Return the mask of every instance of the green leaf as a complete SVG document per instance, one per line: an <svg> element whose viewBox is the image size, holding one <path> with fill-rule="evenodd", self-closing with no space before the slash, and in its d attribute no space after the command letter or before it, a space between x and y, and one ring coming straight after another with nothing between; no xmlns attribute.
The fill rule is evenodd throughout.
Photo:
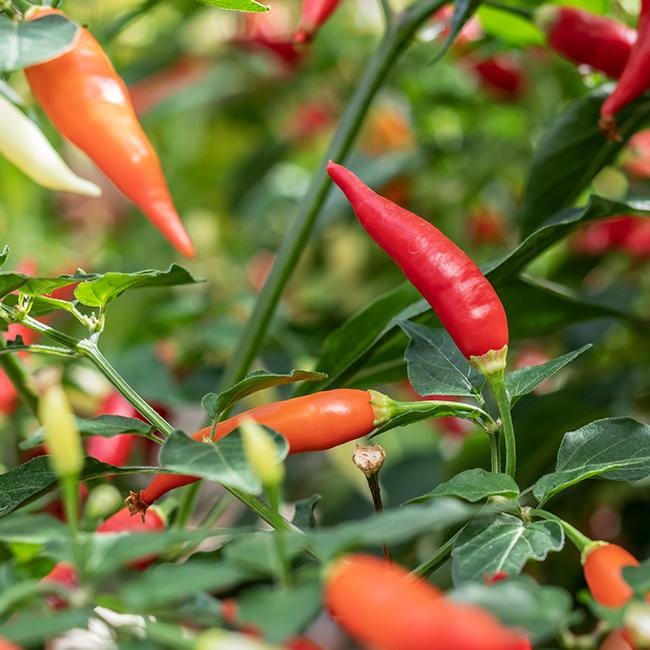
<svg viewBox="0 0 650 650"><path fill-rule="evenodd" d="M75 290L75 298L81 303L89 307L102 308L126 291L131 289L140 288L164 287L197 283L202 281L196 279L185 269L173 263L166 271L150 270L129 273L109 272L96 279L80 283Z"/></svg>
<svg viewBox="0 0 650 650"><path fill-rule="evenodd" d="M32 296L46 295L57 289L88 280L92 280L101 276L94 274L87 274L82 271L79 271L72 275L68 274L60 275L55 278L39 277L33 277L25 274L8 272L4 273L0 273L0 297L3 297L15 290L19 288L21 293Z"/></svg>
<svg viewBox="0 0 650 650"><path fill-rule="evenodd" d="M250 624L260 628L269 642L274 643L279 643L303 631L305 627L315 619L322 609L322 587L319 580L312 580L299 585L287 587L276 587L264 586L245 591L238 599L240 621L245 624Z"/></svg>
<svg viewBox="0 0 650 650"><path fill-rule="evenodd" d="M120 595L126 606L140 612L179 602L202 591L217 592L233 588L251 577L249 572L222 562L191 559L182 564L164 564L153 567L130 582L122 589Z"/></svg>
<svg viewBox="0 0 650 650"><path fill-rule="evenodd" d="M130 433L147 437L153 430L152 426L141 420L124 416L110 415L102 415L87 419L81 418L76 418L77 426L81 435L111 437L126 433ZM30 437L22 441L19 445L20 449L27 450L36 447L44 443L44 432L43 428L38 428Z"/></svg>
<svg viewBox="0 0 650 650"><path fill-rule="evenodd" d="M628 584L634 589L635 593L642 597L644 597L650 594L650 560L647 560L638 566L631 566L623 567L622 571L623 577Z"/></svg>
<svg viewBox="0 0 650 650"><path fill-rule="evenodd" d="M227 544L224 548L224 557L229 563L257 573L261 575L280 575L281 569L278 556L277 545L273 532L257 531L252 533L241 535ZM290 563L305 547L309 538L303 535L283 535L284 552L286 560Z"/></svg>
<svg viewBox="0 0 650 650"><path fill-rule="evenodd" d="M497 8L484 5L478 9L478 16L485 32L509 45L517 47L526 47L545 44L546 40L544 33L530 20L507 11L501 10Z"/></svg>
<svg viewBox="0 0 650 650"><path fill-rule="evenodd" d="M55 613L46 613L39 611L35 613L25 612L10 621L2 625L2 637L21 645L32 646L52 639L74 628L86 628L91 612L78 609L67 611L62 611Z"/></svg>
<svg viewBox="0 0 650 650"><path fill-rule="evenodd" d="M269 11L270 7L259 3L254 0L198 0L205 5L216 7L221 9L245 12L255 12L257 13Z"/></svg>
<svg viewBox="0 0 650 650"><path fill-rule="evenodd" d="M323 497L319 494L314 494L309 497L299 500L294 504L295 508L294 515L291 522L300 529L306 531L317 528L317 522L314 514L316 507Z"/></svg>
<svg viewBox="0 0 650 650"><path fill-rule="evenodd" d="M549 521L524 522L517 517L503 512L495 516L485 516L477 518L464 527L452 550L452 575L455 585L470 581L483 582L485 577L504 572L511 576L518 575L529 560L544 560L549 552L561 550L564 544L564 536L562 528L557 522Z"/></svg>
<svg viewBox="0 0 650 650"><path fill-rule="evenodd" d="M214 421L221 414L246 396L268 388L303 381L316 381L325 379L327 375L318 372L295 370L288 374L274 373L263 370L259 370L250 373L242 380L229 389L219 394L215 393L209 393L202 398L202 406L210 418Z"/></svg>
<svg viewBox="0 0 650 650"><path fill-rule="evenodd" d="M410 383L416 392L422 396L438 395L443 396L475 396L482 381L480 375L469 364L445 330L426 327L405 321L398 324L409 337L410 342L405 355Z"/></svg>
<svg viewBox="0 0 650 650"><path fill-rule="evenodd" d="M465 583L447 594L454 601L476 605L491 613L507 626L525 629L533 642L538 643L548 641L570 626L572 619L572 598L565 590L555 587L541 586L528 576L523 575L518 577L498 582L489 586L476 583Z"/></svg>
<svg viewBox="0 0 650 650"><path fill-rule="evenodd" d="M506 385L511 401L512 406L523 396L530 393L539 385L557 373L557 372L570 363L584 352L592 347L590 343L576 350L556 358L548 362L542 364L520 368L507 375L506 380Z"/></svg>
<svg viewBox="0 0 650 650"><path fill-rule="evenodd" d="M24 505L45 494L58 485L58 478L50 468L48 456L39 456L0 475L0 518L4 517ZM83 471L80 479L85 480L108 476L136 473L158 473L162 471L160 467L136 466L119 468L103 463L91 458L86 458Z"/></svg>
<svg viewBox="0 0 650 650"><path fill-rule="evenodd" d="M199 442L179 432L174 432L167 438L160 452L160 467L179 473L203 478L254 494L260 493L262 487L260 481L250 468L246 459L239 430L235 430L215 444L210 442ZM288 445L285 439L277 433L266 429L274 438L277 446L279 459L283 461L288 452Z"/></svg>
<svg viewBox="0 0 650 650"><path fill-rule="evenodd" d="M74 48L79 30L78 26L62 15L50 15L31 21L16 21L0 14L0 71L8 71L17 70L53 59Z"/></svg>
<svg viewBox="0 0 650 650"><path fill-rule="evenodd" d="M617 117L618 128L623 140L611 141L600 131L598 124L601 104L612 90L611 84L598 88L572 104L559 115L541 139L533 159L524 194L524 204L520 218L525 234L529 234L540 224L546 221L559 210L572 204L601 169L613 161L626 142L650 117L650 97L645 96L627 106Z"/></svg>
<svg viewBox="0 0 650 650"><path fill-rule="evenodd" d="M425 506L419 505L408 506L374 515L362 520L341 524L332 528L320 530L309 535L314 549L319 557L326 561L341 553L360 548L371 546L379 546L384 543L391 544L400 543L424 533L440 530L465 521L471 517L475 511L473 507L452 499L439 499Z"/></svg>
<svg viewBox="0 0 650 650"><path fill-rule="evenodd" d="M60 538L67 539L69 534L67 526L58 520L48 515L42 514L15 514L0 521L0 542L10 543L43 544L54 538Z"/></svg>
<svg viewBox="0 0 650 650"><path fill-rule="evenodd" d="M5 244L0 251L0 268L5 264L10 251L9 246ZM4 95L7 91L6 88L13 92L9 86L3 82L0 82L0 90Z"/></svg>
<svg viewBox="0 0 650 650"><path fill-rule="evenodd" d="M597 420L575 431L566 433L559 448L555 471L540 478L533 486L533 494L541 504L561 491L584 480L596 477L619 481L635 481L650 477L650 426L629 418L622 417Z"/></svg>
<svg viewBox="0 0 650 650"><path fill-rule="evenodd" d="M440 484L429 493L412 499L409 503L420 502L436 497L457 497L472 502L476 502L491 496L501 496L513 499L519 495L519 489L515 481L508 474L489 472L483 469L477 468L461 472L445 482Z"/></svg>

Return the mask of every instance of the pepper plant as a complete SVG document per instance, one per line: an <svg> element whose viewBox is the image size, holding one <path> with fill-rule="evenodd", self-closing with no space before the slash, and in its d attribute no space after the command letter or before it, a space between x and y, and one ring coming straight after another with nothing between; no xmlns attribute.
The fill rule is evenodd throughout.
<svg viewBox="0 0 650 650"><path fill-rule="evenodd" d="M403 5L381 0L375 12L328 0L306 0L301 8L242 0L104 3L0 1L0 169L0 213L11 222L0 258L0 562L0 648L78 647L498 650L536 648L649 648L648 482L650 478L648 261L650 257L647 124L650 120L647 38L648 2L624 9L604 0L560 2L414 0ZM151 225L128 214L132 204L150 218ZM71 152L64 139L85 151L88 161Z"/></svg>

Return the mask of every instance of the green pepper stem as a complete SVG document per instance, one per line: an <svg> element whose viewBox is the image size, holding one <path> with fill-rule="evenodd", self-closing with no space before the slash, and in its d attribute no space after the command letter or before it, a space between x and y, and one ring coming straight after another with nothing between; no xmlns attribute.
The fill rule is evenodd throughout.
<svg viewBox="0 0 650 650"><path fill-rule="evenodd" d="M560 524L565 534L576 547L581 554L582 555L587 547L595 543L589 538L577 529L567 522L559 517L543 509L533 509L530 514L547 520L554 521Z"/></svg>
<svg viewBox="0 0 650 650"><path fill-rule="evenodd" d="M491 472L496 473L501 473L501 463L500 442L499 438L498 431L494 431L489 434L490 446Z"/></svg>
<svg viewBox="0 0 650 650"><path fill-rule="evenodd" d="M514 478L516 471L517 464L516 451L516 441L510 406L510 402L505 383L505 373L503 369L494 373L488 374L486 376L495 398L501 420L501 429L503 434L505 451L505 472L509 475Z"/></svg>
<svg viewBox="0 0 650 650"><path fill-rule="evenodd" d="M422 0L410 6L389 24L378 48L372 56L345 109L338 130L326 151L306 193L300 204L294 221L279 249L272 270L258 298L253 313L244 328L235 353L222 377L220 385L222 391L243 378L264 341L268 327L284 289L310 237L321 209L331 188L331 183L326 171L327 162L331 159L340 162L344 161L353 144L372 101L392 67L406 48L416 29L438 9L445 4L445 0Z"/></svg>
<svg viewBox="0 0 650 650"><path fill-rule="evenodd" d="M435 570L444 564L450 556L455 542L460 535L464 527L459 530L437 550L435 554L428 560L417 566L411 573L421 578L425 578L432 574Z"/></svg>

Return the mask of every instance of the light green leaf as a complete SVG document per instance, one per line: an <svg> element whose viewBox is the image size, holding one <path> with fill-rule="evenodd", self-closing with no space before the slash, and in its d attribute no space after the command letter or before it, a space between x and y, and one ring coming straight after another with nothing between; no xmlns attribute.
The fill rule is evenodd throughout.
<svg viewBox="0 0 650 650"><path fill-rule="evenodd" d="M270 7L262 4L253 0L198 0L203 4L227 10L246 12L255 12L257 13L269 11Z"/></svg>

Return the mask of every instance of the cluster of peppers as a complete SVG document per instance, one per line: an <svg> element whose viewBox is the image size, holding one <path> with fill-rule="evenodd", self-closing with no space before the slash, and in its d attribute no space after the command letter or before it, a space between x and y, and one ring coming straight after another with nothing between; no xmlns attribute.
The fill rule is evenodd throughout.
<svg viewBox="0 0 650 650"><path fill-rule="evenodd" d="M33 92L52 121L66 137L86 151L127 196L133 199L183 254L193 256L193 248L174 209L157 158L136 119L125 88L95 39L84 29L74 49L60 58L28 68L26 74ZM391 256L407 278L427 300L463 355L486 376L504 371L509 340L507 317L498 295L473 261L432 224L373 192L345 167L330 161L327 172L345 194L366 232ZM506 628L480 609L451 603L431 585L414 578L404 570L384 560L358 554L341 558L326 574L326 604L333 617L358 641L383 650L417 650L423 648L453 648L457 650L523 650L532 646L523 634ZM650 0L643 0L637 35L616 23L572 8L554 7L543 14L551 45L569 58L619 78L618 86L602 107L601 127L615 137L615 117L621 108L645 91L650 83L648 39ZM238 427L246 416L277 431L287 439L291 454L322 450L368 435L387 418L375 391L336 389L256 408L219 423L214 433L209 427L194 433L195 440L219 440ZM621 568L638 564L636 559L617 545L593 542L583 552L584 577L595 601L606 607L622 607L632 598L632 590L622 577ZM128 505L99 526L98 532L161 530L166 523L151 505L172 489L197 481L196 477L158 474L145 489L130 496ZM306 0L296 41L308 42L339 3L328 0ZM115 440L110 460L99 439L90 441L90 454L121 464L131 452L133 436ZM73 567L58 564L45 580L72 586L77 583ZM93 186L69 173L58 181L85 193L95 193ZM635 643L626 630L614 632L610 642ZM154 558L141 558L133 568L145 567ZM29 17L34 19L53 9L40 8ZM113 412L121 412L122 403L105 406ZM51 606L58 607L66 604L56 599Z"/></svg>

